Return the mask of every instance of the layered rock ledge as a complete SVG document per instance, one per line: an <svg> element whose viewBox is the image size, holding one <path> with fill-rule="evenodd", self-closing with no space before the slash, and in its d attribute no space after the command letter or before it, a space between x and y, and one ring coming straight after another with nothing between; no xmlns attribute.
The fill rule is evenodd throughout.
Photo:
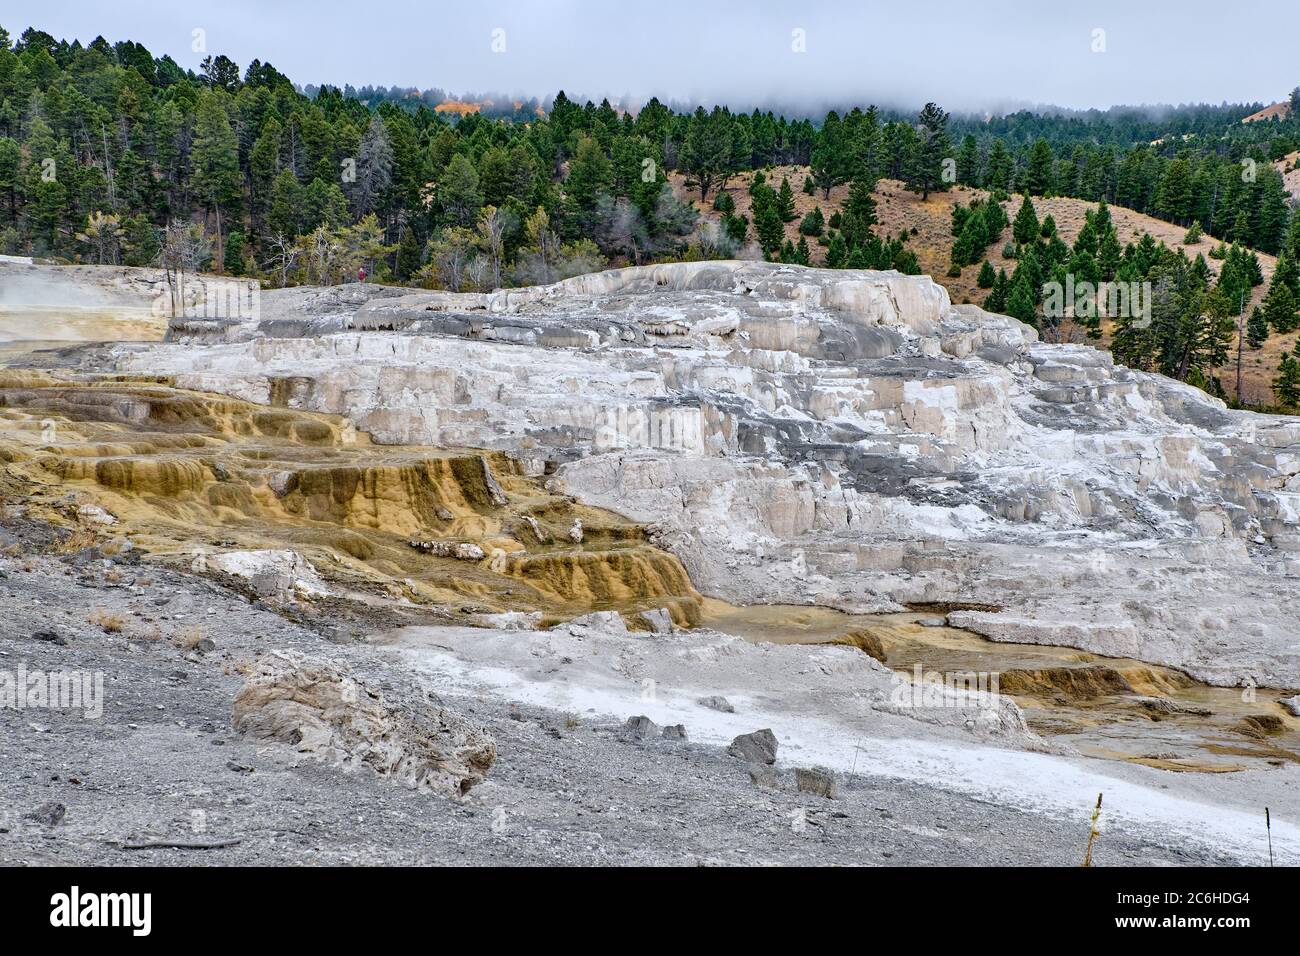
<svg viewBox="0 0 1300 956"><path fill-rule="evenodd" d="M114 346L119 371L175 375L178 386L347 416L378 441L506 450L570 495L652 526L658 542L681 558L700 591L738 603L816 603L852 611L893 610L904 604L942 604L954 622L1001 641L1062 644L1179 667L1218 684L1300 685L1300 420L1234 411L1193 387L1115 365L1104 350L1040 343L1034 330L1010 318L951 304L945 290L928 278L739 261L644 266L580 277L549 286L481 294L422 293L358 286L266 292L259 321L208 323L195 318L174 322L167 344Z"/></svg>

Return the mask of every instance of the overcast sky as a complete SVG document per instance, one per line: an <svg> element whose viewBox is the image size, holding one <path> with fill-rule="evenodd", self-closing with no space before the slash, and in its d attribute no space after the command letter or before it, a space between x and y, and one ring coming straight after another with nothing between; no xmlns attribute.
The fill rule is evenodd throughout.
<svg viewBox="0 0 1300 956"><path fill-rule="evenodd" d="M133 39L192 68L204 55L192 50L194 29L205 30L207 51L227 54L243 67L254 57L269 61L297 83L368 84L548 96L559 88L590 98L652 95L704 102L867 102L912 107L932 99L949 109L985 109L1032 103L1085 107L1121 104L1278 101L1300 82L1295 27L1296 0L929 0L602 0L472 0L453 3L410 0L317 0L307 3L242 0L197 4L133 0L60 0L49 5L0 0L0 23L15 36L31 24L59 37Z"/></svg>

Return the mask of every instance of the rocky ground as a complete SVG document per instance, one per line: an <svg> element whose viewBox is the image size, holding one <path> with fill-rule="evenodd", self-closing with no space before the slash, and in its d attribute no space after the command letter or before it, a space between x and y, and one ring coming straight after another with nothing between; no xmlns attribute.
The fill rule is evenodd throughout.
<svg viewBox="0 0 1300 956"><path fill-rule="evenodd" d="M778 758L775 780L752 780L751 765L714 745L659 737L638 738L613 714L543 708L504 694L439 695L438 701L477 724L495 741L497 758L485 780L460 799L432 795L380 777L305 757L291 744L243 737L231 729L233 700L244 683L236 665L280 649L335 661L397 706L427 699L429 685L399 657L297 622L215 580L93 552L49 555L43 530L9 522L4 534L13 556L0 560L0 670L61 669L104 673L103 714L98 720L58 709L0 710L0 756L13 771L0 778L0 864L170 865L175 864L855 864L912 865L1076 864L1087 837L1086 815L1032 812L925 783L875 775L866 759L855 773L837 772L835 799L797 790L793 765ZM1118 824L1107 828L1093 855L1099 864L1219 864L1238 861L1237 847L1210 848L1195 840ZM191 845L132 848L139 843Z"/></svg>
<svg viewBox="0 0 1300 956"><path fill-rule="evenodd" d="M1300 430L1292 420L1237 413L1185 386L1113 366L1105 352L1042 344L1019 322L956 306L926 277L824 272L753 263L692 263L585 276L551 287L462 296L355 287L268 294L260 317L174 320L168 344L81 345L12 360L3 386L0 548L0 702L19 674L67 672L104 682L96 707L0 706L0 821L0 863L688 863L1071 864L1080 861L1097 792L1107 795L1097 863L1256 864L1268 860L1261 808L1271 807L1276 859L1300 862L1293 714L1278 699L1300 683L1293 613L1300 563ZM1033 731L1011 698L898 705L899 679L868 639L819 645L758 643L708 629L702 593L743 611L780 603L789 622L806 606L865 614L922 606L992 641L1175 667L1227 694L1264 693L1218 741L1179 736L1178 702L1142 689L1180 752L1144 754L1140 714L1107 760ZM1189 747L1249 762L1228 772L1172 772Z"/></svg>

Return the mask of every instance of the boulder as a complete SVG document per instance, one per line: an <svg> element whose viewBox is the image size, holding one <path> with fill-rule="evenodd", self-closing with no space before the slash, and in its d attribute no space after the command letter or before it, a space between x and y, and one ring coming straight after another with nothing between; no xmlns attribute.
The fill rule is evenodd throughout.
<svg viewBox="0 0 1300 956"><path fill-rule="evenodd" d="M728 753L732 756L750 763L765 764L770 765L775 763L778 745L777 739L770 729L763 729L734 738L728 749Z"/></svg>
<svg viewBox="0 0 1300 956"><path fill-rule="evenodd" d="M725 713L735 713L735 708L726 697L715 695L699 698L697 701L698 704L710 709Z"/></svg>
<svg viewBox="0 0 1300 956"><path fill-rule="evenodd" d="M818 769L797 768L794 770L796 786L799 791L834 800L837 794L837 783L835 777L829 771Z"/></svg>
<svg viewBox="0 0 1300 956"><path fill-rule="evenodd" d="M660 735L660 728L648 717L644 715L637 715L628 718L624 725L624 735L632 739L641 740Z"/></svg>

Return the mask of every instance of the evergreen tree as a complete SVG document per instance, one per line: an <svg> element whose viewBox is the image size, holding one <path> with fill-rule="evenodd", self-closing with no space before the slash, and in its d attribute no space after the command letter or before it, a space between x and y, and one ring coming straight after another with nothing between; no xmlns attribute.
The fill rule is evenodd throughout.
<svg viewBox="0 0 1300 956"><path fill-rule="evenodd" d="M990 289L994 287L996 280L996 275L992 266L989 260L985 259L982 264L980 271L977 278L977 287L981 289Z"/></svg>
<svg viewBox="0 0 1300 956"><path fill-rule="evenodd" d="M932 102L926 104L919 115L916 131L916 140L906 164L905 184L909 190L921 193L922 201L926 200L931 191L946 191L949 184L943 180L943 163L953 155L947 132L948 114Z"/></svg>
<svg viewBox="0 0 1300 956"><path fill-rule="evenodd" d="M1006 309L1006 314L1037 328L1039 323L1036 306L1036 296L1028 274L1023 274L1012 284L1008 297Z"/></svg>
<svg viewBox="0 0 1300 956"><path fill-rule="evenodd" d="M1300 306L1300 302L1286 283L1274 281L1262 304L1264 318L1269 327L1280 333L1288 333L1300 328L1300 315L1296 314Z"/></svg>
<svg viewBox="0 0 1300 956"><path fill-rule="evenodd" d="M208 211L215 214L216 222L218 259L222 258L222 212L232 210L240 195L241 187L237 139L221 102L215 92L200 95L196 109L194 138L190 154L193 170L192 183L196 196Z"/></svg>
<svg viewBox="0 0 1300 956"><path fill-rule="evenodd" d="M1286 354L1282 357L1278 372L1273 382L1272 388L1278 404L1284 408L1293 409L1300 405L1300 361L1290 354Z"/></svg>
<svg viewBox="0 0 1300 956"><path fill-rule="evenodd" d="M990 292L986 299L983 307L986 311L997 314L1007 314L1010 285L1005 269L1000 269Z"/></svg>
<svg viewBox="0 0 1300 956"><path fill-rule="evenodd" d="M229 234L226 239L223 257L223 270L230 275L242 276L245 270L244 265L245 243L243 233L235 230Z"/></svg>
<svg viewBox="0 0 1300 956"><path fill-rule="evenodd" d="M796 254L795 259L799 264L807 266L811 265L811 259L809 247L807 243L806 238L801 235L795 249Z"/></svg>
<svg viewBox="0 0 1300 956"><path fill-rule="evenodd" d="M1010 188L1014 166L1014 161L1003 140L999 138L994 140L990 148L986 166L986 173L984 179L984 186L991 190L1004 192Z"/></svg>
<svg viewBox="0 0 1300 956"><path fill-rule="evenodd" d="M1013 237L1017 243L1023 246L1034 242L1040 234L1040 225L1032 202L1029 196L1025 195L1012 227Z"/></svg>
<svg viewBox="0 0 1300 956"><path fill-rule="evenodd" d="M826 116L813 148L810 161L812 174L817 186L823 189L823 199L829 199L831 189L845 181L846 167L844 159L845 148L842 124L838 113L831 111Z"/></svg>
<svg viewBox="0 0 1300 956"><path fill-rule="evenodd" d="M787 223L793 221L796 215L795 199L793 191L787 178L783 176L777 199L777 207L782 221Z"/></svg>
<svg viewBox="0 0 1300 956"><path fill-rule="evenodd" d="M979 152L975 136L967 133L963 140L956 159L957 167L957 181L963 185L978 187L981 183L981 178L979 166Z"/></svg>
<svg viewBox="0 0 1300 956"><path fill-rule="evenodd" d="M1032 146L1023 178L1022 191L1030 195L1044 195L1052 191L1053 185L1054 159L1051 147L1044 138L1039 137Z"/></svg>
<svg viewBox="0 0 1300 956"><path fill-rule="evenodd" d="M1267 341L1269 334L1269 324L1261 308L1257 306L1252 310L1247 327L1247 341L1252 349L1259 349Z"/></svg>
<svg viewBox="0 0 1300 956"><path fill-rule="evenodd" d="M825 223L823 214L820 207L814 207L811 211L804 216L799 225L799 231L802 235L815 237L822 235Z"/></svg>
<svg viewBox="0 0 1300 956"><path fill-rule="evenodd" d="M776 194L768 186L764 190L755 195L752 210L755 231L761 247L770 256L778 252L784 239L784 227L778 208Z"/></svg>
<svg viewBox="0 0 1300 956"><path fill-rule="evenodd" d="M828 268L844 268L847 258L847 251L845 242L841 234L835 233L831 235L827 250L825 263Z"/></svg>
<svg viewBox="0 0 1300 956"><path fill-rule="evenodd" d="M686 136L681 146L680 165L695 178L699 186L701 203L707 199L708 191L718 180L732 169L733 159L733 127L731 114L720 107L715 106L711 112L706 112L701 105L690 117Z"/></svg>
<svg viewBox="0 0 1300 956"><path fill-rule="evenodd" d="M876 223L876 207L873 192L873 184L864 180L855 180L850 187L849 194L845 202L840 220L840 230L843 234L846 244L850 247L859 245L868 240L871 233L870 227Z"/></svg>

